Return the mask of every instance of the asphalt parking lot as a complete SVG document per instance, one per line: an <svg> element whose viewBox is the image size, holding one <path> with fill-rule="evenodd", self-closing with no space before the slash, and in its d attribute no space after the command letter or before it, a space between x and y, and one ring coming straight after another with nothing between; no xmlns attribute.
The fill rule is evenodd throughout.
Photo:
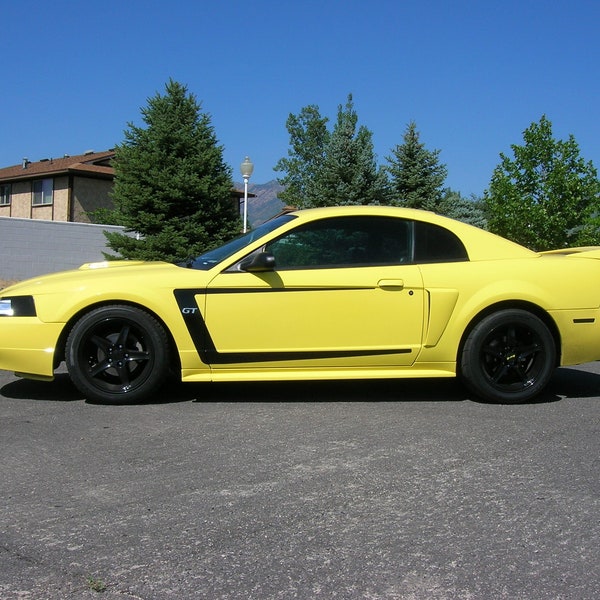
<svg viewBox="0 0 600 600"><path fill-rule="evenodd" d="M112 407L86 403L63 375L51 384L19 380L9 373L0 372L0 596L3 600L83 598L160 600L167 599L483 599L594 599L600 597L600 485L599 480L600 364L559 370L541 402L518 406L494 406L476 402L453 380L172 386L150 404Z"/></svg>

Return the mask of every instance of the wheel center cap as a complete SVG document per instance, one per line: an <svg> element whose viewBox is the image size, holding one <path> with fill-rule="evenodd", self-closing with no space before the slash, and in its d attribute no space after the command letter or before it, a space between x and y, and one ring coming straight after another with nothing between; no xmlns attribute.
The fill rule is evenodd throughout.
<svg viewBox="0 0 600 600"><path fill-rule="evenodd" d="M109 360L116 361L122 360L127 357L126 349L121 345L115 345L110 347L108 352L109 356Z"/></svg>

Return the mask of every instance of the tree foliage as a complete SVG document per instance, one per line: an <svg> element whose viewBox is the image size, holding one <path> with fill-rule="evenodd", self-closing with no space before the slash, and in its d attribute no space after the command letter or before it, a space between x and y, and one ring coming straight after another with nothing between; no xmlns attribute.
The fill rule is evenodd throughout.
<svg viewBox="0 0 600 600"><path fill-rule="evenodd" d="M377 165L372 139L372 133L364 126L358 126L358 117L350 94L344 107L340 105L337 112L337 119L331 132L327 128L328 119L321 116L318 107L313 105L303 108L298 116L290 115L286 124L290 137L290 146L287 157L279 160L274 170L286 173L278 180L286 189L279 197L286 203L301 208L341 205L381 203L385 197L385 176Z"/></svg>
<svg viewBox="0 0 600 600"><path fill-rule="evenodd" d="M156 94L141 111L146 128L130 124L125 132L125 141L115 149L115 180L113 196L118 222L129 231L140 235L134 237L119 233L106 233L109 247L125 258L151 260L181 261L233 237L240 229L238 209L232 199L233 186L230 168L223 162L223 148L219 146L208 114L201 112L201 107L183 84L170 80L166 86L164 95Z"/></svg>
<svg viewBox="0 0 600 600"><path fill-rule="evenodd" d="M405 131L402 144L396 146L392 151L392 155L387 158L388 164L387 168L390 178L390 188L393 203L412 208L418 208L438 212L438 207L442 199L444 182L447 176L447 167L439 162L439 150L429 151L421 141L415 122L410 122Z"/></svg>
<svg viewBox="0 0 600 600"><path fill-rule="evenodd" d="M318 192L316 188L317 174L321 172L325 158L330 135L327 127L328 119L321 116L318 105L310 105L303 108L298 115L290 114L286 122L286 127L290 136L290 147L288 151L288 157L280 159L275 167L275 171L283 172L287 174L278 180L284 187L284 191L279 193L279 199L290 206L301 207L306 203L311 206L318 198Z"/></svg>
<svg viewBox="0 0 600 600"><path fill-rule="evenodd" d="M487 221L485 215L485 211L482 200L474 196L467 198L463 197L460 192L447 188L443 190L441 199L436 209L437 213L483 229L487 229Z"/></svg>
<svg viewBox="0 0 600 600"><path fill-rule="evenodd" d="M565 141L553 139L551 122L543 115L538 124L533 122L523 133L524 145L512 145L513 158L500 153L501 162L494 170L489 190L485 193L484 201L490 230L533 249L539 251L555 248L600 243L600 232L598 220L600 209L600 184L595 167L581 157L579 147L572 135Z"/></svg>

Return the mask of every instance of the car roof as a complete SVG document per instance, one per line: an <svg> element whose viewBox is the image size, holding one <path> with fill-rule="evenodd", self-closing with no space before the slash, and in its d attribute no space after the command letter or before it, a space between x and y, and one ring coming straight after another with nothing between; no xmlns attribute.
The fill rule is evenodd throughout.
<svg viewBox="0 0 600 600"><path fill-rule="evenodd" d="M448 229L460 238L466 248L471 261L516 258L530 258L539 256L539 254L502 237L466 223L425 210L400 207L373 205L351 205L341 206L303 209L289 212L305 222L325 218L347 216L384 216L407 219L430 223Z"/></svg>

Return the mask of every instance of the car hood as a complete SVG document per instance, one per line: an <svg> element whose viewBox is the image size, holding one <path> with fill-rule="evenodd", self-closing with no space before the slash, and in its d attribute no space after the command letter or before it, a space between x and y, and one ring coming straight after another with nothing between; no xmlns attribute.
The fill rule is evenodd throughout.
<svg viewBox="0 0 600 600"><path fill-rule="evenodd" d="M32 278L15 284L0 291L0 296L63 292L70 290L80 290L84 288L96 288L119 287L126 288L130 285L139 285L141 279L147 287L162 287L169 286L176 287L185 283L187 279L193 280L194 286L201 287L206 278L202 272L188 269L164 262L123 261L108 261L84 264L78 269L54 273Z"/></svg>

